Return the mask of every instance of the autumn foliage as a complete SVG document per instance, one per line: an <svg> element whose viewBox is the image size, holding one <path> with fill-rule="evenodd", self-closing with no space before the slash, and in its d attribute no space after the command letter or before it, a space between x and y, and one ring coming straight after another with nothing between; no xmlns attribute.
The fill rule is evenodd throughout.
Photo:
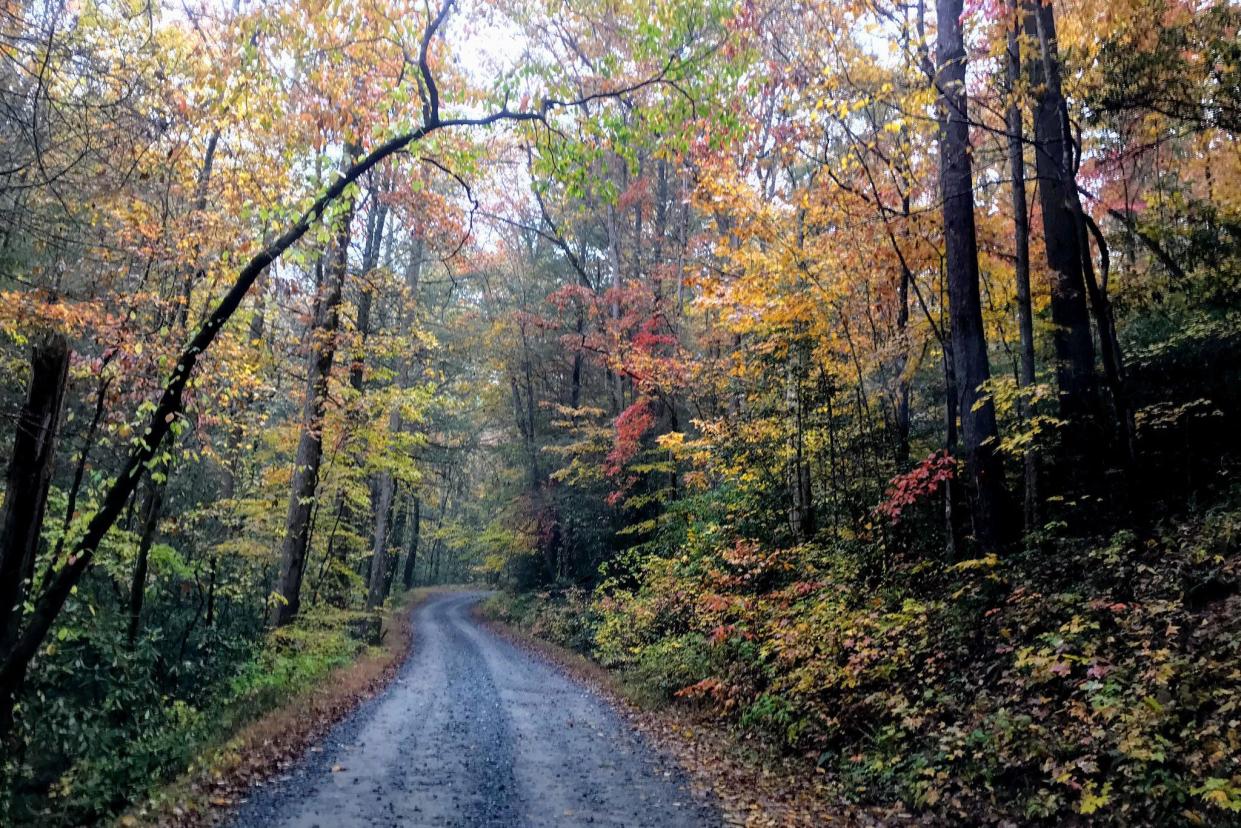
<svg viewBox="0 0 1241 828"><path fill-rule="evenodd" d="M765 745L820 781L832 811L953 823L1227 824L1241 819L1238 428L1241 424L1241 18L1234 3L1173 0L497 2L48 3L0 7L0 440L6 464L0 575L0 822L77 825L114 816L187 768L199 749L363 655L377 640L383 604L410 587L473 580L506 589L495 610L599 661L646 703L675 706Z"/></svg>

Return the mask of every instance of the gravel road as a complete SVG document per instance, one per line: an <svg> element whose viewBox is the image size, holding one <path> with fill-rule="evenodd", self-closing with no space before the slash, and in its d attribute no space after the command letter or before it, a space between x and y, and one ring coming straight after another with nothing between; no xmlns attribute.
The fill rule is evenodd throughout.
<svg viewBox="0 0 1241 828"><path fill-rule="evenodd" d="M256 790L236 815L234 826L329 828L341 826L705 826L721 824L713 809L692 799L681 770L646 747L606 702L550 664L477 625L470 610L481 596L475 593L434 596L414 610L414 650L392 685L333 729L317 751L309 752L291 773Z"/></svg>

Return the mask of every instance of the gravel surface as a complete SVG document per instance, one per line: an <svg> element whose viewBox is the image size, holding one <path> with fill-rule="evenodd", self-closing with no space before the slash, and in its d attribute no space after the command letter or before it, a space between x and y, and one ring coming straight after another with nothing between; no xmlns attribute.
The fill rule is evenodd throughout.
<svg viewBox="0 0 1241 828"><path fill-rule="evenodd" d="M341 723L287 775L256 789L237 814L233 826L332 828L339 826L706 826L721 824L713 809L694 800L680 769L645 746L608 704L549 664L479 626L470 614L481 593L434 596L414 610L414 650L392 685Z"/></svg>

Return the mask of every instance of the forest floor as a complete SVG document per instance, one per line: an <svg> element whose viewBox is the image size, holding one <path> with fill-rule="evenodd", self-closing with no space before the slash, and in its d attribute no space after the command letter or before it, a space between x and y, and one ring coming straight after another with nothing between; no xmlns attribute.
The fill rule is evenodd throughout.
<svg viewBox="0 0 1241 828"><path fill-rule="evenodd" d="M387 688L346 717L281 777L252 791L235 815L234 826L341 826L360 825L561 826L592 825L717 826L722 819L705 798L694 796L678 763L649 748L640 734L599 695L552 664L478 624L471 610L482 594L458 593L430 597L413 611L413 650Z"/></svg>

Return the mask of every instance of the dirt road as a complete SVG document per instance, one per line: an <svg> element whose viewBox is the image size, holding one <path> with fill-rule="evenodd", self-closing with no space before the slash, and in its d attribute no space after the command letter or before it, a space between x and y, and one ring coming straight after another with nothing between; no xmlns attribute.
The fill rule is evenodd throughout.
<svg viewBox="0 0 1241 828"><path fill-rule="evenodd" d="M395 682L338 726L289 776L258 789L237 815L234 825L260 828L362 826L708 826L721 824L711 809L691 798L680 770L652 753L603 700L547 663L477 625L470 612L479 594L452 594L430 598L414 612L414 649Z"/></svg>

